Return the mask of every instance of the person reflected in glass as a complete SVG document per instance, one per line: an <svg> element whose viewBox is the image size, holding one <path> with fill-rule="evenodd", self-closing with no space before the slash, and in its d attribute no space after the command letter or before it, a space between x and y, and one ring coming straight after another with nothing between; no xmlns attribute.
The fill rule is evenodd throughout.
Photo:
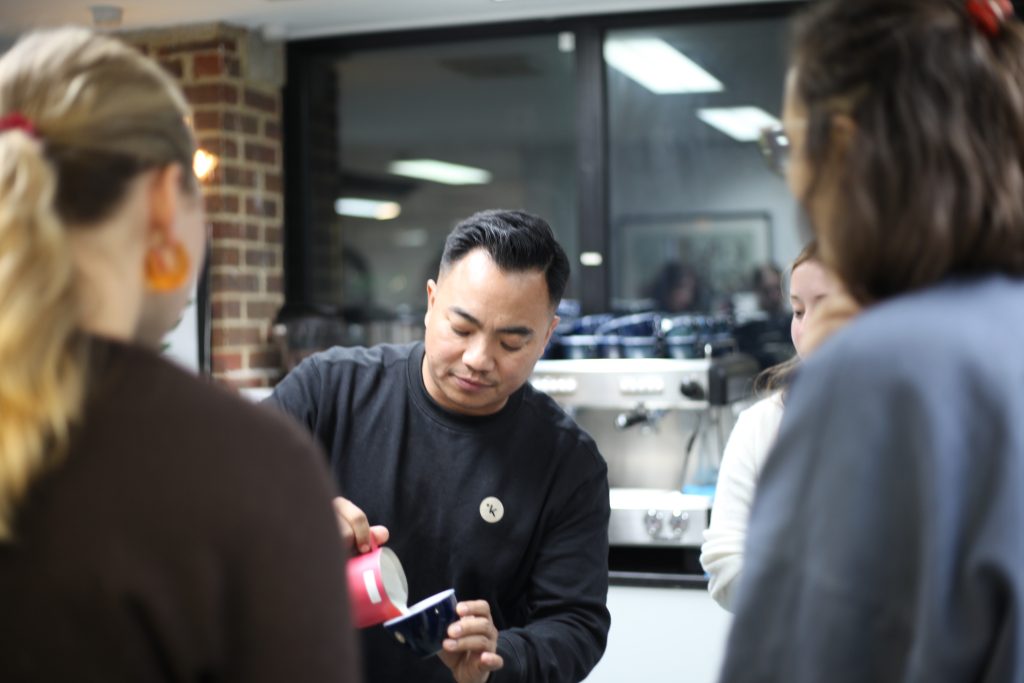
<svg viewBox="0 0 1024 683"><path fill-rule="evenodd" d="M751 279L753 290L756 294L758 310L770 319L787 316L784 298L784 291L781 268L774 263L768 262L755 267Z"/></svg>
<svg viewBox="0 0 1024 683"><path fill-rule="evenodd" d="M672 313L694 312L700 310L701 304L701 285L699 277L695 269L691 266L682 262L673 260L664 264L647 287L646 295L653 303L656 309L661 312Z"/></svg>

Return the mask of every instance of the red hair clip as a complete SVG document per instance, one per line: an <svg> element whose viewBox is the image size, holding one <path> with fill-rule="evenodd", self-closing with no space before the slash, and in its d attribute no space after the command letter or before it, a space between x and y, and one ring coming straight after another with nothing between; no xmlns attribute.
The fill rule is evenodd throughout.
<svg viewBox="0 0 1024 683"><path fill-rule="evenodd" d="M33 137L37 137L37 133L34 125L29 119L20 113L15 112L4 116L0 117L0 133L8 130L12 130L16 129L24 131Z"/></svg>
<svg viewBox="0 0 1024 683"><path fill-rule="evenodd" d="M1009 16L1013 15L1013 7L1010 0L967 0L966 9L977 26L990 36L994 37L1000 33L1002 24Z"/></svg>

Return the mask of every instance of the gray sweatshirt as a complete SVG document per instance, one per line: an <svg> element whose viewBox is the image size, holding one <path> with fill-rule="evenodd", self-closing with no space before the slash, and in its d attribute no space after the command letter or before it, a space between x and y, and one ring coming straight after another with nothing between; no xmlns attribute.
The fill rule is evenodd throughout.
<svg viewBox="0 0 1024 683"><path fill-rule="evenodd" d="M769 456L754 503L734 623L721 680L730 683L783 681L787 683L902 682L1024 682L1024 323L1024 281L991 277L947 283L872 307L825 344L804 367L789 396L777 444Z"/></svg>

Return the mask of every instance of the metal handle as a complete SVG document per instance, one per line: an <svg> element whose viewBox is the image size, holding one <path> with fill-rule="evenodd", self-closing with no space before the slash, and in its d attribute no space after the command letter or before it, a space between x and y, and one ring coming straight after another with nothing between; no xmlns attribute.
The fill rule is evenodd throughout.
<svg viewBox="0 0 1024 683"><path fill-rule="evenodd" d="M636 410L629 413L621 413L616 416L615 421L615 426L620 430L624 430L637 424L649 422L649 416L646 411L640 410Z"/></svg>
<svg viewBox="0 0 1024 683"><path fill-rule="evenodd" d="M705 392L703 386L697 382L690 380L692 381L683 382L680 386L680 393L687 398L697 401L705 399Z"/></svg>

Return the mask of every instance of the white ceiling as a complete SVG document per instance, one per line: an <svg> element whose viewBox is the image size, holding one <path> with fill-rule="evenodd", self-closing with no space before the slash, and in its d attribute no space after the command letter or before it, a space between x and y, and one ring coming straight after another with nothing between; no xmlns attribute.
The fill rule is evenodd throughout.
<svg viewBox="0 0 1024 683"><path fill-rule="evenodd" d="M263 29L269 38L284 39L438 26L553 18L587 14L610 13L731 4L736 0L170 0L0 0L0 36L11 37L27 29L58 24L91 24L90 5L114 3L123 8L123 29L131 29L220 21ZM744 0L751 4L770 0Z"/></svg>

